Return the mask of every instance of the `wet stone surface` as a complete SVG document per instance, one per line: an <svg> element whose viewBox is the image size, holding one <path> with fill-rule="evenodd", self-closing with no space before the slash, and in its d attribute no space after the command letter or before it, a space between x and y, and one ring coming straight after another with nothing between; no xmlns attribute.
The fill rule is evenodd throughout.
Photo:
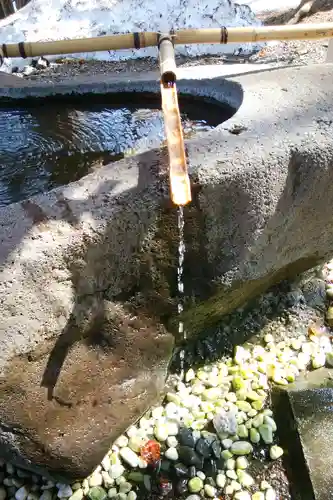
<svg viewBox="0 0 333 500"><path fill-rule="evenodd" d="M287 464L292 480L293 498L304 500L328 500L333 498L333 481L332 477L333 461L332 451L333 447L333 392L332 369L322 369L311 373L299 380L288 389L277 391L274 396L277 416L279 417L279 428L282 442L288 446L289 455Z"/></svg>
<svg viewBox="0 0 333 500"><path fill-rule="evenodd" d="M54 99L38 102L28 101L24 104L16 105L2 103L0 117L0 207L75 181L104 165L117 161L127 156L163 145L165 139L163 118L158 97L151 95L134 96L128 93L89 97L89 105L86 98ZM227 117L221 109L208 104L180 97L180 105L185 138L192 137L199 132L210 130Z"/></svg>

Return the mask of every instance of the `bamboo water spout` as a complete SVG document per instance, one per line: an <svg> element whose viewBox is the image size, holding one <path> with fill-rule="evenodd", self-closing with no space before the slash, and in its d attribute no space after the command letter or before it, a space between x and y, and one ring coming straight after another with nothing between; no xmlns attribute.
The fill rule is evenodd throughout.
<svg viewBox="0 0 333 500"><path fill-rule="evenodd" d="M177 45L205 43L210 44L244 43L277 40L291 40L304 39L311 40L318 39L333 38L333 23L310 24L272 26L246 27L227 27L207 29L185 29L175 31L172 35L173 44ZM12 44L0 44L0 55L7 58L20 57L31 57L51 55L69 54L89 52L128 49L137 49L159 45L160 34L156 32L137 32L135 33L114 35L88 38L41 42L23 42Z"/></svg>
<svg viewBox="0 0 333 500"><path fill-rule="evenodd" d="M178 102L176 83L176 67L174 49L171 36L167 34L162 34L159 40L159 58L161 78L161 93L162 105L169 158L169 174L171 197L173 203L179 206L185 205L191 201L191 195L190 180L188 174L183 135Z"/></svg>

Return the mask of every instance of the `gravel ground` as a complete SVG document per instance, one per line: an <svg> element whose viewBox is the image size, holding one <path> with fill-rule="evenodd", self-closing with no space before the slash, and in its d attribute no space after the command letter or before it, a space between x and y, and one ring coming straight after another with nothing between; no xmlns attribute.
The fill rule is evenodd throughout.
<svg viewBox="0 0 333 500"><path fill-rule="evenodd" d="M241 55L229 57L204 56L196 58L177 57L177 66L182 67L201 65L245 63L265 64L270 63L275 66L296 65L305 65L325 62L328 40L301 41L277 42L272 42L260 53L247 57ZM69 77L73 77L84 74L88 75L105 74L116 74L126 72L145 72L158 69L157 59L150 58L120 62L104 61L92 61L63 59L42 70L38 70L23 77L29 80L48 82L59 82ZM329 0L327 4L332 4L332 8L318 12L302 20L302 23L314 23L333 22L333 0ZM282 21L288 21L289 15L281 16L275 13L270 13L262 20L266 24L276 24Z"/></svg>

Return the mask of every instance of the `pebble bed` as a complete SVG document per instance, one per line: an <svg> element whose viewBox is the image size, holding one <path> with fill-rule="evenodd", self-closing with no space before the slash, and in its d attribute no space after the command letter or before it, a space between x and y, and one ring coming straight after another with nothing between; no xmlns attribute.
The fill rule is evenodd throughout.
<svg viewBox="0 0 333 500"><path fill-rule="evenodd" d="M164 403L152 409L124 434L119 437L101 463L89 477L73 484L60 484L16 468L8 463L0 463L3 469L0 473L0 500L53 500L60 499L81 500L85 498L92 500L125 500L171 498L191 500L211 499L260 500L277 500L282 498L270 482L258 477L251 465L258 457L271 462L282 461L284 451L278 444L277 427L270 404L271 385L286 386L295 381L299 375L309 369L314 370L324 366L333 367L333 345L328 327L313 325L308 328L308 335L302 335L276 342L273 335L267 333L261 345L248 344L235 347L233 355L200 367L196 371L191 368L182 376L173 376ZM333 260L324 267L327 298L333 302ZM142 452L148 441L160 451L161 459L155 463L147 463ZM328 326L333 326L333 305L329 305L325 316Z"/></svg>

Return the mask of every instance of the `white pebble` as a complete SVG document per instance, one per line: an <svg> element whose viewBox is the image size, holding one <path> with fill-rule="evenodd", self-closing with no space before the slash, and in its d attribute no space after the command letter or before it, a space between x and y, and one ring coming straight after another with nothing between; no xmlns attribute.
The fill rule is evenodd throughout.
<svg viewBox="0 0 333 500"><path fill-rule="evenodd" d="M276 500L276 495L275 491L271 488L269 489L267 489L265 493L265 500Z"/></svg>
<svg viewBox="0 0 333 500"><path fill-rule="evenodd" d="M216 483L219 488L224 488L224 487L226 483L226 476L224 474L220 473L216 476Z"/></svg>
<svg viewBox="0 0 333 500"><path fill-rule="evenodd" d="M88 480L89 484L90 487L101 486L103 483L103 479L101 474L99 473L95 473L91 476L90 476Z"/></svg>
<svg viewBox="0 0 333 500"><path fill-rule="evenodd" d="M314 355L312 359L312 367L315 369L317 369L325 366L326 360L326 356L325 352L322 351L315 354Z"/></svg>
<svg viewBox="0 0 333 500"><path fill-rule="evenodd" d="M108 497L111 498L116 498L118 496L118 492L116 488L112 488L108 490Z"/></svg>
<svg viewBox="0 0 333 500"><path fill-rule="evenodd" d="M277 445L272 445L270 449L270 458L273 460L275 460L279 458L283 455L283 449Z"/></svg>
<svg viewBox="0 0 333 500"><path fill-rule="evenodd" d="M177 423L169 421L169 422L166 423L167 430L168 432L168 436L175 436L177 435L179 431L179 427Z"/></svg>
<svg viewBox="0 0 333 500"><path fill-rule="evenodd" d="M233 442L232 440L227 438L222 440L222 444L225 449L229 449L232 446Z"/></svg>
<svg viewBox="0 0 333 500"><path fill-rule="evenodd" d="M185 375L185 381L188 382L193 381L191 380L195 379L195 373L193 369L189 369Z"/></svg>
<svg viewBox="0 0 333 500"><path fill-rule="evenodd" d="M238 478L236 472L233 470L227 470L226 472L226 476L230 479L232 479L237 480Z"/></svg>
<svg viewBox="0 0 333 500"><path fill-rule="evenodd" d="M114 444L120 448L124 447L128 445L128 440L127 436L123 435L122 435L120 436L119 436L117 440L116 440Z"/></svg>
<svg viewBox="0 0 333 500"><path fill-rule="evenodd" d="M115 481L118 486L119 486L124 483L126 482L126 478L123 476L119 476L121 477L118 477Z"/></svg>
<svg viewBox="0 0 333 500"><path fill-rule="evenodd" d="M152 411L152 417L154 420L158 420L162 417L164 412L164 409L161 405L160 407L154 408Z"/></svg>
<svg viewBox="0 0 333 500"><path fill-rule="evenodd" d="M137 434L137 428L135 426L131 426L126 432L128 437L130 438L131 437Z"/></svg>
<svg viewBox="0 0 333 500"><path fill-rule="evenodd" d="M176 437L174 436L169 436L166 441L167 446L170 447L177 447L178 443L178 441Z"/></svg>
<svg viewBox="0 0 333 500"><path fill-rule="evenodd" d="M132 484L126 481L120 485L119 490L120 493L126 493L126 494L130 492L132 488Z"/></svg>
<svg viewBox="0 0 333 500"><path fill-rule="evenodd" d="M26 500L27 497L29 493L28 489L24 486L23 486L17 490L15 494L15 499L18 500ZM72 491L70 487L70 489L72 495ZM69 494L68 496L70 496Z"/></svg>
<svg viewBox="0 0 333 500"><path fill-rule="evenodd" d="M117 496L117 500L127 500L127 494L122 492L119 492Z"/></svg>
<svg viewBox="0 0 333 500"><path fill-rule="evenodd" d="M135 468L139 465L139 458L137 454L132 450L128 447L124 447L120 449L120 455L123 460L132 467Z"/></svg>
<svg viewBox="0 0 333 500"><path fill-rule="evenodd" d="M62 485L61 489L60 487L57 494L58 499L59 498L69 498L71 495L72 497L73 492L70 486L68 485ZM16 497L16 500L21 500L21 497L20 499Z"/></svg>
<svg viewBox="0 0 333 500"><path fill-rule="evenodd" d="M82 500L82 499L84 495L82 488L80 488L76 490L70 498L70 500ZM29 496L28 499L29 500Z"/></svg>
<svg viewBox="0 0 333 500"><path fill-rule="evenodd" d="M161 442L163 442L167 440L169 434L168 430L168 426L164 424L159 424L159 423L155 426L154 430L154 434L157 440Z"/></svg>
<svg viewBox="0 0 333 500"><path fill-rule="evenodd" d="M251 500L251 495L246 491L239 491L241 492L237 492L234 496L234 499L237 500Z"/></svg>
<svg viewBox="0 0 333 500"><path fill-rule="evenodd" d="M204 487L204 491L206 495L210 498L214 498L216 494L216 489L212 486L208 484L207 483Z"/></svg>
<svg viewBox="0 0 333 500"><path fill-rule="evenodd" d="M171 447L167 449L165 453L165 457L170 460L174 461L178 460L178 453L176 448L175 447Z"/></svg>
<svg viewBox="0 0 333 500"><path fill-rule="evenodd" d="M101 463L102 466L105 471L108 471L111 465L110 459L108 455L106 455L103 459Z"/></svg>
<svg viewBox="0 0 333 500"><path fill-rule="evenodd" d="M109 474L112 479L116 479L122 475L124 473L125 469L122 464L118 463L111 466L109 470Z"/></svg>
<svg viewBox="0 0 333 500"><path fill-rule="evenodd" d="M114 479L112 479L107 471L102 471L101 474L103 479L103 483L104 485L107 489L114 485Z"/></svg>

